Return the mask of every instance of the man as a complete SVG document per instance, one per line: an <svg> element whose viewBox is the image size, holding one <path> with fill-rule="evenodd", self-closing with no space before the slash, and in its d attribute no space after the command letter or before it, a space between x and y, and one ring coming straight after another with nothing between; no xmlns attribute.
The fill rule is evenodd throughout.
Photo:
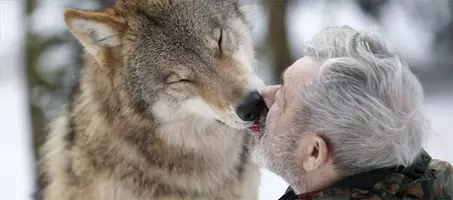
<svg viewBox="0 0 453 200"><path fill-rule="evenodd" d="M449 163L433 159L421 148L422 141L427 135L425 120L420 111L422 104L423 94L421 85L405 63L395 54L389 51L382 39L370 33L361 32L345 26L325 28L306 44L304 52L305 56L297 61L284 72L282 85L267 86L261 93L269 110L261 131L255 132L254 155L260 164L279 175L291 185L286 194L280 198L283 200L313 199L452 199L453 183L453 168Z"/></svg>

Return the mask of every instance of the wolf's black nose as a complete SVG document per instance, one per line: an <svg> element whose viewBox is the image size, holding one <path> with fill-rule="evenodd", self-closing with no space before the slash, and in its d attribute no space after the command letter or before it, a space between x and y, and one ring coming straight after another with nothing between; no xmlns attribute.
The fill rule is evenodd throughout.
<svg viewBox="0 0 453 200"><path fill-rule="evenodd" d="M252 92L250 92L246 97L242 99L236 109L237 114L242 120L247 121L254 121L258 119L261 113L265 108L265 104L264 100L260 94L256 91Z"/></svg>

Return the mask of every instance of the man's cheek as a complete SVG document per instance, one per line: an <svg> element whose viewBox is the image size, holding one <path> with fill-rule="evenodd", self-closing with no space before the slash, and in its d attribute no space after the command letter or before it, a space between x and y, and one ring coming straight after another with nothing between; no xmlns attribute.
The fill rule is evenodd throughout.
<svg viewBox="0 0 453 200"><path fill-rule="evenodd" d="M269 113L268 111L266 118L266 121L271 121L275 120L278 114L278 108L275 107L277 106L273 106L269 109Z"/></svg>
<svg viewBox="0 0 453 200"><path fill-rule="evenodd" d="M266 126L270 129L272 129L279 125L278 124L280 120L280 110L277 106L273 106L269 111L266 118Z"/></svg>

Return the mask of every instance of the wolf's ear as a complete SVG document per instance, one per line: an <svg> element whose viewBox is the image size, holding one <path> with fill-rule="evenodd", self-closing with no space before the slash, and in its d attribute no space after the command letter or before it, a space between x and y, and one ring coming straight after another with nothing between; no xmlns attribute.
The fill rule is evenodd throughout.
<svg viewBox="0 0 453 200"><path fill-rule="evenodd" d="M80 42L87 50L91 54L95 55L103 48L113 47L119 45L121 40L120 35L123 30L125 26L125 20L121 17L115 14L115 13L112 9L108 9L104 11L86 11L70 9L64 9L64 20L67 26L71 32Z"/></svg>

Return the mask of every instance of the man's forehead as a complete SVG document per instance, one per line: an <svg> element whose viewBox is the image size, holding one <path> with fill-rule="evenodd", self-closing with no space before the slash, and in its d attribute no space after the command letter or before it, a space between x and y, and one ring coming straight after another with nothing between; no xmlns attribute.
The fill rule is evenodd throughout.
<svg viewBox="0 0 453 200"><path fill-rule="evenodd" d="M287 76L289 67L287 68L283 71L283 72L281 76L283 77L281 77L282 83L283 86L285 81L288 77Z"/></svg>
<svg viewBox="0 0 453 200"><path fill-rule="evenodd" d="M294 78L300 77L303 70L302 71L301 66L297 66L294 64L292 65L286 69L284 71L282 74L282 84L289 81Z"/></svg>
<svg viewBox="0 0 453 200"><path fill-rule="evenodd" d="M283 80L282 84L284 84L290 82L291 85L296 84L296 82L302 81L313 78L317 74L319 70L320 64L309 57L302 57L289 67L282 73L282 80Z"/></svg>
<svg viewBox="0 0 453 200"><path fill-rule="evenodd" d="M294 70L293 68L289 67L282 73L282 82L281 84L284 89L285 87L285 90L290 90L290 89L298 86L299 84L297 83L301 76L301 73L297 73L298 70Z"/></svg>

